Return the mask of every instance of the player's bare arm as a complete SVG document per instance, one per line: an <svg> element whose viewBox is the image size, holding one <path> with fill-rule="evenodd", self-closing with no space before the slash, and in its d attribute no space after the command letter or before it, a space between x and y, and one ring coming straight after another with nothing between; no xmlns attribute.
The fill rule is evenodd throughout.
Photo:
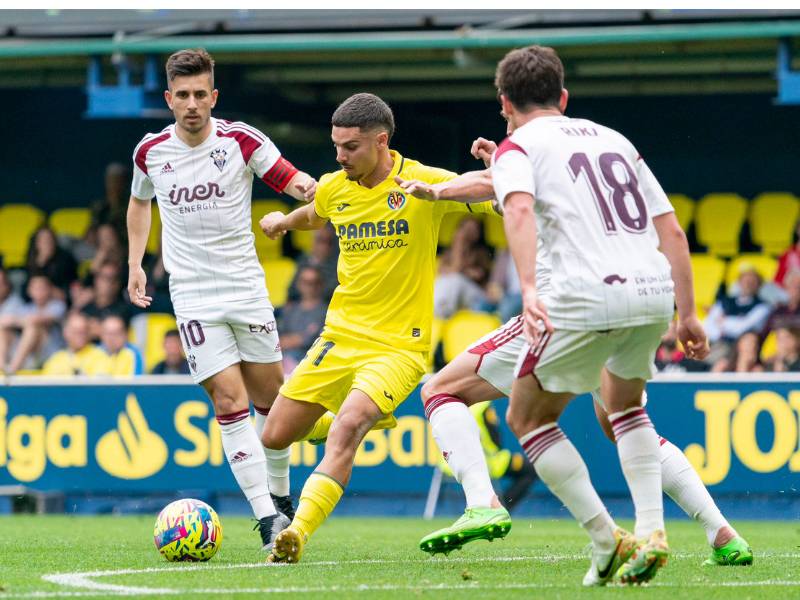
<svg viewBox="0 0 800 600"><path fill-rule="evenodd" d="M433 184L417 180L405 180L398 176L393 179L406 192L418 198L431 201L442 200L450 200L468 203L487 201L494 198L494 194L490 169L467 172L449 181Z"/></svg>
<svg viewBox="0 0 800 600"><path fill-rule="evenodd" d="M536 285L536 248L537 232L533 209L534 199L531 194L524 192L511 192L506 197L504 209L504 226L509 248L520 278L523 306L524 330L528 343L534 346L539 340L542 334L539 323L543 324L547 332L552 333L554 328L547 315L546 309L538 296Z"/></svg>
<svg viewBox="0 0 800 600"><path fill-rule="evenodd" d="M265 216L260 221L260 226L263 232L271 239L276 239L283 235L290 230L310 230L319 229L328 221L318 215L315 209L315 204L312 202L308 204L298 208L286 215L279 211L272 212Z"/></svg>
<svg viewBox="0 0 800 600"><path fill-rule="evenodd" d="M145 200L131 196L129 202L127 214L127 224L129 243L129 279L127 289L130 301L137 307L148 308L153 299L145 294L146 282L146 275L142 267L142 261L145 251L151 224L151 200Z"/></svg>
<svg viewBox="0 0 800 600"><path fill-rule="evenodd" d="M690 358L701 361L709 354L709 347L705 332L696 314L693 283L693 278L688 241L684 232L680 226L674 211L653 217L653 222L658 234L660 250L667 258L671 267L671 273L674 284L676 303L678 315L678 337Z"/></svg>

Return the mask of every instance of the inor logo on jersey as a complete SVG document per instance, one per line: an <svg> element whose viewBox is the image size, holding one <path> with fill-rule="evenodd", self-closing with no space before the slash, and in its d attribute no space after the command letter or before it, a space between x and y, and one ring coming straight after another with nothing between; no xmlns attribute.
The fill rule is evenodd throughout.
<svg viewBox="0 0 800 600"><path fill-rule="evenodd" d="M226 150L217 148L213 150L210 155L215 165L221 172L226 164L226 160L227 154Z"/></svg>
<svg viewBox="0 0 800 600"><path fill-rule="evenodd" d="M214 195L218 198L225 197L225 192L219 189L218 185L213 182L208 182L210 183L197 185L192 188L184 187L179 188L174 184L169 194L170 202L174 205L178 205L181 201L189 203L196 201L201 201L209 199Z"/></svg>
<svg viewBox="0 0 800 600"><path fill-rule="evenodd" d="M366 222L358 224L338 225L338 237L342 239L358 239L391 236L405 234L409 234L409 223L404 219L393 220L393 219L388 221Z"/></svg>
<svg viewBox="0 0 800 600"><path fill-rule="evenodd" d="M395 210L402 208L405 203L406 199L404 195L401 192L393 191L389 193L387 199L388 205L390 209Z"/></svg>

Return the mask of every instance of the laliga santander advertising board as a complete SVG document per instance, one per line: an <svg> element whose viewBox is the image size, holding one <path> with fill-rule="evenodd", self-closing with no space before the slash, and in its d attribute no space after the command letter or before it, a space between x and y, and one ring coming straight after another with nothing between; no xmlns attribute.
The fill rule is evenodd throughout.
<svg viewBox="0 0 800 600"><path fill-rule="evenodd" d="M203 389L181 378L142 377L131 383L118 381L53 383L32 382L0 388L0 485L22 484L41 491L131 492L209 489L234 492L238 490L224 458L219 431L210 403ZM682 449L711 490L720 493L796 493L800 486L800 450L797 446L800 428L800 378L685 375L663 376L648 385L648 411L659 433ZM432 470L441 458L423 414L418 388L397 411L398 426L391 430L370 432L358 453L350 491L364 493L424 493L428 489ZM561 418L562 426L585 458L598 492L611 495L628 493L613 446L604 438L595 420L589 396L576 399ZM298 487L322 457L323 447L305 443L292 446L293 483ZM502 443L513 451L519 451L518 443L504 427ZM506 400L495 403L499 414L504 414Z"/></svg>

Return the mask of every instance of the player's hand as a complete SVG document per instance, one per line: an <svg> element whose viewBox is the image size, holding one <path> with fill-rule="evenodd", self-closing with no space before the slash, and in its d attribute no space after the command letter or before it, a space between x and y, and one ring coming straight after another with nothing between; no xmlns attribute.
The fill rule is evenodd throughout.
<svg viewBox="0 0 800 600"><path fill-rule="evenodd" d="M146 295L146 286L147 278L145 273L141 266L136 267L130 267L129 272L129 279L127 289L129 297L131 303L140 308L145 308L149 307L152 301L152 297Z"/></svg>
<svg viewBox="0 0 800 600"><path fill-rule="evenodd" d="M704 360L708 355L710 350L706 334L702 325L695 315L690 318L679 320L677 328L677 338L683 347L687 357L696 360Z"/></svg>
<svg viewBox="0 0 800 600"><path fill-rule="evenodd" d="M287 232L287 227L285 226L284 219L285 215L279 211L275 211L266 215L260 220L259 224L262 230L269 238L274 240L279 238Z"/></svg>
<svg viewBox="0 0 800 600"><path fill-rule="evenodd" d="M303 198L306 202L310 202L314 200L317 187L317 181L311 177L305 184L299 183L294 186L299 192L303 194Z"/></svg>
<svg viewBox="0 0 800 600"><path fill-rule="evenodd" d="M539 298L535 288L524 291L522 295L523 299L523 330L526 340L532 348L536 346L545 332L552 334L554 330L553 326L548 317L546 307Z"/></svg>
<svg viewBox="0 0 800 600"><path fill-rule="evenodd" d="M439 189L434 185L417 180L405 180L398 176L394 176L394 181L408 194L424 200L434 201L439 199Z"/></svg>
<svg viewBox="0 0 800 600"><path fill-rule="evenodd" d="M481 137L480 137L473 141L470 152L476 159L482 160L487 168L490 166L491 161L491 157L497 149L497 144L494 142Z"/></svg>

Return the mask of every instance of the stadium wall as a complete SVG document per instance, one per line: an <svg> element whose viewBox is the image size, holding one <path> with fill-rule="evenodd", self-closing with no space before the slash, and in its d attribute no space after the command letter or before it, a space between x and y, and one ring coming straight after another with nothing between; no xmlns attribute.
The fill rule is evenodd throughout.
<svg viewBox="0 0 800 600"><path fill-rule="evenodd" d="M40 492L56 492L77 498L108 495L126 497L202 495L206 497L238 497L238 490L223 455L217 424L206 393L187 378L142 377L133 382L116 380L47 382L30 380L0 389L0 486L21 485ZM648 409L659 433L684 450L714 496L762 501L764 507L750 516L779 517L797 516L800 505L800 448L800 377L663 375L648 386ZM397 411L398 428L370 433L359 451L348 496L368 501L373 511L395 514L418 513L440 455L423 414L418 388ZM605 439L595 421L589 396L574 401L562 418L562 426L585 458L598 492L611 501L628 496L614 446ZM297 488L321 458L322 448L305 443L292 446L293 486ZM504 445L517 452L517 444L510 432L503 428ZM0 512L10 510L10 502L0 503ZM505 400L497 402L498 413L504 413ZM368 500L391 498L387 504Z"/></svg>

